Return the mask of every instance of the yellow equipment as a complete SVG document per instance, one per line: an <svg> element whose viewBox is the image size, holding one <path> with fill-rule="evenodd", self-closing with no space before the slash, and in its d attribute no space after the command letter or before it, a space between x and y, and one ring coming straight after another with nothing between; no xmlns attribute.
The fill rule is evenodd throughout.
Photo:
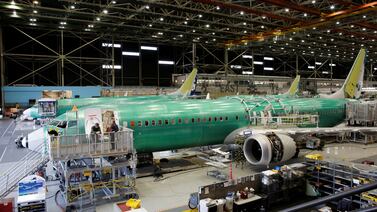
<svg viewBox="0 0 377 212"><path fill-rule="evenodd" d="M141 200L139 199L134 199L130 198L132 199L127 200L126 205L127 207L131 207L133 209L137 209L141 207Z"/></svg>
<svg viewBox="0 0 377 212"><path fill-rule="evenodd" d="M305 156L306 159L315 160L323 160L323 156L322 155L318 153L319 154L309 154Z"/></svg>

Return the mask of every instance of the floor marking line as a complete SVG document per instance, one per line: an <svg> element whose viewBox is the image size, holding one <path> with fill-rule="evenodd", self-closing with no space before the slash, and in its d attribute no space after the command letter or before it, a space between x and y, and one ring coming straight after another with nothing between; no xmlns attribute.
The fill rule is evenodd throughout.
<svg viewBox="0 0 377 212"><path fill-rule="evenodd" d="M1 162L4 156L8 146L6 146L3 152L1 157L0 158L0 162Z"/></svg>
<svg viewBox="0 0 377 212"><path fill-rule="evenodd" d="M13 120L9 125L4 132L1 137L3 137L6 133L10 127L13 123Z"/></svg>

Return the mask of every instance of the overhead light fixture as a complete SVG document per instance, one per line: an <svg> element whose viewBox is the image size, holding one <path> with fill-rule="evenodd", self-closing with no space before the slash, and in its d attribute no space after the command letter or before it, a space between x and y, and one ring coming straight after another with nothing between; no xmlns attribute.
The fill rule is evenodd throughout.
<svg viewBox="0 0 377 212"><path fill-rule="evenodd" d="M262 16L262 19L266 19L266 16Z"/></svg>
<svg viewBox="0 0 377 212"><path fill-rule="evenodd" d="M366 28L362 28L363 31L366 31Z"/></svg>
<svg viewBox="0 0 377 212"><path fill-rule="evenodd" d="M335 23L338 25L341 23L338 21Z"/></svg>
<svg viewBox="0 0 377 212"><path fill-rule="evenodd" d="M163 35L163 32L158 32L158 35Z"/></svg>
<svg viewBox="0 0 377 212"><path fill-rule="evenodd" d="M216 41L216 38L211 39L214 41Z"/></svg>
<svg viewBox="0 0 377 212"><path fill-rule="evenodd" d="M116 4L116 1L112 0L114 1L111 1L112 4Z"/></svg>
<svg viewBox="0 0 377 212"><path fill-rule="evenodd" d="M151 27L154 25L150 24L147 26Z"/></svg>
<svg viewBox="0 0 377 212"><path fill-rule="evenodd" d="M307 17L307 13L302 14L305 16L303 17Z"/></svg>
<svg viewBox="0 0 377 212"><path fill-rule="evenodd" d="M111 43L102 43L102 47L113 47L113 44ZM121 48L121 44L114 44L114 48Z"/></svg>
<svg viewBox="0 0 377 212"><path fill-rule="evenodd" d="M242 71L242 74L247 75L252 75L254 73L251 71Z"/></svg>
<svg viewBox="0 0 377 212"><path fill-rule="evenodd" d="M150 46L140 46L140 49L143 50L157 51L158 47Z"/></svg>
<svg viewBox="0 0 377 212"><path fill-rule="evenodd" d="M312 4L315 4L317 2L314 0L312 0Z"/></svg>
<svg viewBox="0 0 377 212"><path fill-rule="evenodd" d="M218 6L217 5L216 10L220 10L220 7Z"/></svg>
<svg viewBox="0 0 377 212"><path fill-rule="evenodd" d="M265 60L272 61L275 59L271 57L264 57L263 59Z"/></svg>
<svg viewBox="0 0 377 212"><path fill-rule="evenodd" d="M230 68L237 69L242 69L242 66L240 65L230 65Z"/></svg>
<svg viewBox="0 0 377 212"><path fill-rule="evenodd" d="M315 65L322 65L322 63L320 62L315 62Z"/></svg>
<svg viewBox="0 0 377 212"><path fill-rule="evenodd" d="M289 12L289 9L287 8L285 8L285 12Z"/></svg>
<svg viewBox="0 0 377 212"><path fill-rule="evenodd" d="M36 14L39 12L37 10L33 10L33 13Z"/></svg>
<svg viewBox="0 0 377 212"><path fill-rule="evenodd" d="M94 28L94 25L93 24L89 24L88 27L89 28Z"/></svg>
<svg viewBox="0 0 377 212"><path fill-rule="evenodd" d="M71 4L70 9L75 9L75 7L76 6L72 5Z"/></svg>
<svg viewBox="0 0 377 212"><path fill-rule="evenodd" d="M65 26L60 26L57 28L64 29L65 29Z"/></svg>
<svg viewBox="0 0 377 212"><path fill-rule="evenodd" d="M244 15L244 11L241 11L240 14L243 15Z"/></svg>
<svg viewBox="0 0 377 212"><path fill-rule="evenodd" d="M332 67L336 66L336 64L330 63L329 66L334 66ZM330 55L331 55L331 54L330 53Z"/></svg>
<svg viewBox="0 0 377 212"><path fill-rule="evenodd" d="M11 16L11 17L18 18L20 17L15 10L14 10Z"/></svg>
<svg viewBox="0 0 377 212"><path fill-rule="evenodd" d="M215 35L215 32L212 32L212 35Z"/></svg>
<svg viewBox="0 0 377 212"><path fill-rule="evenodd" d="M68 23L66 22L60 22L61 25L66 25Z"/></svg>
<svg viewBox="0 0 377 212"><path fill-rule="evenodd" d="M145 7L146 9L150 9L149 5L146 5Z"/></svg>
<svg viewBox="0 0 377 212"><path fill-rule="evenodd" d="M40 3L37 1L33 1L33 4L37 4L36 5Z"/></svg>
<svg viewBox="0 0 377 212"><path fill-rule="evenodd" d="M102 19L100 17L96 17L96 20L99 21Z"/></svg>
<svg viewBox="0 0 377 212"><path fill-rule="evenodd" d="M36 22L37 21L36 18L30 18L29 20L32 22Z"/></svg>
<svg viewBox="0 0 377 212"><path fill-rule="evenodd" d="M258 65L263 65L263 62L261 61L253 61L253 64Z"/></svg>
<svg viewBox="0 0 377 212"><path fill-rule="evenodd" d="M87 28L83 29L86 31L91 31L91 29Z"/></svg>
<svg viewBox="0 0 377 212"><path fill-rule="evenodd" d="M366 15L363 15L364 20L366 17Z"/></svg>
<svg viewBox="0 0 377 212"><path fill-rule="evenodd" d="M138 56L141 54L138 52L132 52L124 51L123 50L122 55L127 56Z"/></svg>
<svg viewBox="0 0 377 212"><path fill-rule="evenodd" d="M322 74L329 74L329 72L327 71L322 71Z"/></svg>
<svg viewBox="0 0 377 212"><path fill-rule="evenodd" d="M102 64L102 69L121 69L121 65L114 65L114 66L112 65L108 65L104 64L103 66Z"/></svg>
<svg viewBox="0 0 377 212"><path fill-rule="evenodd" d="M242 32L246 34L248 32L246 30Z"/></svg>
<svg viewBox="0 0 377 212"><path fill-rule="evenodd" d="M29 25L34 26L38 25L37 24L33 22L32 22L30 23L29 24Z"/></svg>
<svg viewBox="0 0 377 212"><path fill-rule="evenodd" d="M108 14L108 10L104 9L103 12L104 14Z"/></svg>
<svg viewBox="0 0 377 212"><path fill-rule="evenodd" d="M263 25L261 25L261 28L264 29L266 27Z"/></svg>
<svg viewBox="0 0 377 212"><path fill-rule="evenodd" d="M331 5L330 8L331 10L335 9L335 5Z"/></svg>
<svg viewBox="0 0 377 212"><path fill-rule="evenodd" d="M315 66L308 66L308 69L315 69Z"/></svg>
<svg viewBox="0 0 377 212"><path fill-rule="evenodd" d="M177 36L182 37L184 36L181 34Z"/></svg>
<svg viewBox="0 0 377 212"><path fill-rule="evenodd" d="M273 71L275 69L272 67L264 67L264 70Z"/></svg>
<svg viewBox="0 0 377 212"><path fill-rule="evenodd" d="M159 59L158 64L165 65L174 65L174 61L170 61L160 60Z"/></svg>
<svg viewBox="0 0 377 212"><path fill-rule="evenodd" d="M200 14L197 16L200 18L204 17Z"/></svg>
<svg viewBox="0 0 377 212"><path fill-rule="evenodd" d="M208 24L206 24L205 27L208 28L211 26Z"/></svg>
<svg viewBox="0 0 377 212"><path fill-rule="evenodd" d="M163 21L164 21L164 18L162 17L158 20Z"/></svg>
<svg viewBox="0 0 377 212"><path fill-rule="evenodd" d="M189 23L186 21L184 21L184 24L187 25Z"/></svg>
<svg viewBox="0 0 377 212"><path fill-rule="evenodd" d="M253 58L252 55L242 55L242 58L252 59Z"/></svg>
<svg viewBox="0 0 377 212"><path fill-rule="evenodd" d="M242 24L246 26L248 24L246 22L242 22L244 23Z"/></svg>
<svg viewBox="0 0 377 212"><path fill-rule="evenodd" d="M197 31L195 29L191 31L194 33Z"/></svg>

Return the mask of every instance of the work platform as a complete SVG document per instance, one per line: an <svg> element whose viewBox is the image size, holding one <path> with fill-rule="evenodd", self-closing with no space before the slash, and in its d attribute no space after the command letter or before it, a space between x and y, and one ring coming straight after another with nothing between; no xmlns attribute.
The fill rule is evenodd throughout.
<svg viewBox="0 0 377 212"><path fill-rule="evenodd" d="M118 132L113 132L101 134L84 134L74 135L54 136L50 136L49 148L50 156L50 160L64 160L80 158L93 157L100 157L121 155L131 153L133 152L133 130L127 128L123 130Z"/></svg>

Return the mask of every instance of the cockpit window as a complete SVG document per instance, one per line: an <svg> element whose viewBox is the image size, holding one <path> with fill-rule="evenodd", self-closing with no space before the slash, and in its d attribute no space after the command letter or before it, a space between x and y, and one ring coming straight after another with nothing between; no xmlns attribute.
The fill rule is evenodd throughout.
<svg viewBox="0 0 377 212"><path fill-rule="evenodd" d="M68 123L68 127L73 127L77 126L77 120L72 120L74 121L69 121Z"/></svg>
<svg viewBox="0 0 377 212"><path fill-rule="evenodd" d="M48 125L57 126L60 122L61 121L55 120L51 120Z"/></svg>
<svg viewBox="0 0 377 212"><path fill-rule="evenodd" d="M67 125L67 121L61 121L57 126L57 127L62 128L66 128Z"/></svg>

